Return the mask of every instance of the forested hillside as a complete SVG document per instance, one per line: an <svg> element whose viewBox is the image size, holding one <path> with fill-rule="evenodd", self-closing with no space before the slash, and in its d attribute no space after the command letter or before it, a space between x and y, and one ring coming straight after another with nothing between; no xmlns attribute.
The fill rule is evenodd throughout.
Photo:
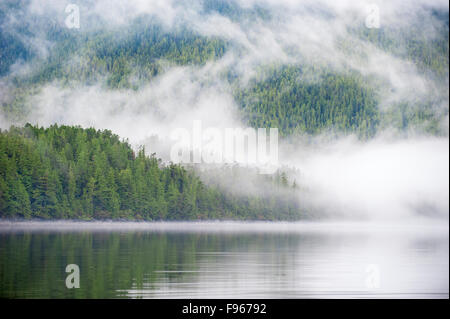
<svg viewBox="0 0 450 319"><path fill-rule="evenodd" d="M164 63L170 63L176 65L196 64L200 65L211 59L221 58L226 48L225 42L216 38L206 38L185 30L169 33L157 24L143 25L137 21L133 26L126 30L115 30L91 33L82 36L65 31L57 35L57 44L46 61L29 76L15 78L16 83L20 85L50 82L54 80L59 80L66 84L83 82L92 83L106 77L106 85L110 88L138 88L140 84L147 82L162 72L164 67Z"/></svg>
<svg viewBox="0 0 450 319"><path fill-rule="evenodd" d="M443 134L442 129L439 125L440 119L448 115L448 106L443 108L441 104L447 104L449 64L448 16L442 12L433 11L428 15L420 16L412 24L400 27L393 25L370 29L359 23L348 29L350 38L338 38L336 45L349 59L356 56L363 61L368 58L365 53L361 53L361 46L371 45L395 57L411 63L411 73L416 67L422 77L432 82L439 92L423 98L395 99L386 104L381 97L392 88L379 86L379 80L343 64L341 68L332 67L325 62L303 63L280 63L275 66L261 62L253 67L263 70L244 85L240 82L241 73L233 74L233 64L205 82L221 81L224 87L229 86L236 103L240 108L243 121L254 127L278 127L282 136L305 134L312 135L325 132L353 133L364 139L373 137L382 129L392 127L400 131L405 131L418 128L432 134ZM2 110L11 120L23 117L31 110L30 102L43 85L56 82L60 85L93 85L100 84L107 89L128 89L137 90L175 66L193 66L199 68L209 62L219 61L229 53L245 56L247 49L228 38L200 34L182 21L170 29L155 17L139 16L128 25L100 27L76 31L61 27L57 20L40 17L12 32L1 23L7 19L6 10L19 10L20 6L7 2L0 9L0 72L4 86L8 86L7 98L1 99ZM234 1L207 0L202 2L201 14L220 15L236 23L249 24L259 21L271 22L274 18L264 6L243 7ZM37 54L27 39L34 33L33 28L39 28L40 32L46 34L46 42L51 43L51 49L45 54ZM16 72L17 63L34 65L23 72ZM421 21L436 30L433 35L428 37ZM295 50L286 48L287 52L297 59Z"/></svg>
<svg viewBox="0 0 450 319"><path fill-rule="evenodd" d="M118 219L171 220L210 219L258 219L263 220L284 219L295 220L303 216L295 192L295 187L290 186L284 176L276 174L272 177L260 177L273 187L271 196L245 196L214 186L206 186L193 172L178 165L163 166L154 155L148 156L143 148L136 155L126 142L121 142L117 136L108 131L56 125L46 129L28 125L24 128L12 128L8 131L0 131L0 218L43 218Z"/></svg>
<svg viewBox="0 0 450 319"><path fill-rule="evenodd" d="M380 113L376 106L376 96L374 91L367 87L359 75L340 75L327 73L322 75L317 71L318 79L314 81L299 81L303 73L303 68L291 66L276 69L270 72L269 76L262 82L253 82L249 89L239 92L237 97L249 123L253 127L277 127L285 135L305 133L314 134L320 133L326 130L334 130L348 133L354 132L365 138L371 137L375 134L379 121Z"/></svg>
<svg viewBox="0 0 450 319"><path fill-rule="evenodd" d="M238 187L239 179L229 181L228 176L247 176L236 168L224 165L217 171L204 174L195 168L169 164L170 134L176 128L192 128L193 121L200 121L204 127L222 128L228 126L278 129L281 144L289 144L294 154L301 143L314 144L326 139L355 138L364 143L386 137L393 138L417 136L448 137L449 100L449 26L448 7L441 5L407 4L386 10L380 26L373 28L365 24L366 12L350 3L273 1L207 0L140 2L113 0L106 9L104 1L79 0L80 28L69 28L66 24L65 4L48 0L0 0L0 185L0 217L78 218L189 219L220 218L265 219L299 219L307 215L299 195L300 181L294 182L297 175L278 172L272 176L259 176ZM154 150L159 154L148 154L130 147L143 144L151 137L163 141ZM252 193L253 184L265 190Z"/></svg>

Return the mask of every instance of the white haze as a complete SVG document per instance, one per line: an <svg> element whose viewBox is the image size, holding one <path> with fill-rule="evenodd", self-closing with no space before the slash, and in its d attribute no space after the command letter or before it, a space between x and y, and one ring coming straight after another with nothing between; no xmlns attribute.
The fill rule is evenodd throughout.
<svg viewBox="0 0 450 319"><path fill-rule="evenodd" d="M343 234L362 234L366 233L379 234L396 234L409 235L416 238L418 234L434 238L448 238L448 227L428 221L405 221L405 223L399 224L376 222L369 224L365 222L345 222L323 221L319 222L307 221L296 222L238 221L213 221L155 222L99 221L69 221L65 220L45 221L20 221L0 220L0 233L17 232L84 232L88 231L97 232L155 232L170 233L174 232L183 233L194 233L215 234L219 233L232 234L246 234L251 233L274 234L280 233L285 234L303 234L310 233L334 235Z"/></svg>
<svg viewBox="0 0 450 319"><path fill-rule="evenodd" d="M242 6L251 8L257 3L270 9L273 16L269 21L258 19L241 23L217 14L201 14L198 1L189 1L190 5L181 5L175 1L158 0L154 1L99 0L92 6L81 5L81 25L97 16L108 25L125 25L143 13L157 16L169 30L183 23L202 35L219 36L236 44L219 60L202 66L174 67L138 90L107 90L100 85L64 88L57 83L47 84L30 102L32 111L27 121L46 126L56 123L110 129L136 146L157 135L161 142L156 146L149 145L150 151L156 151L160 157L168 153L170 132L177 127L191 129L194 120L201 120L203 127L243 127L228 84L220 80L220 73L231 67L240 74L242 86L256 74L256 66L273 63L315 63L339 70L349 68L381 79L386 87L380 108L395 100L419 101L430 95L444 96L447 100L438 112L448 109L448 89L421 75L410 62L391 55L350 35L347 28L364 21L366 4L375 2L380 6L381 23L401 27L416 20L424 5L449 10L447 1L321 1L267 0L260 2L249 0L239 0ZM308 204L338 213L347 212L352 215L369 216L376 219L396 219L431 211L433 215L448 218L449 200L449 158L448 137L427 137L419 136L401 140L394 140L382 134L372 141L364 143L348 138L318 144L313 148L306 146L288 154L281 152L280 164L298 168L301 173L296 179L309 190ZM64 20L64 8L69 1L32 0L25 16L53 14ZM349 38L362 55L349 55L338 48L339 40ZM33 39L42 49L42 56L51 47L43 35L35 34ZM424 23L424 31L431 39L436 31L431 24ZM11 16L8 22L11 28L18 24L17 19ZM5 128L10 124L0 115L0 125ZM327 18L316 12L323 11L333 14ZM442 120L442 126L448 128L448 116ZM28 67L18 65L16 72ZM290 145L280 145L282 150Z"/></svg>
<svg viewBox="0 0 450 319"><path fill-rule="evenodd" d="M290 154L286 162L300 168L302 173L298 177L302 184L311 188L310 199L315 207L322 207L332 213L346 212L354 216L367 217L374 219L395 221L418 215L448 219L449 203L449 143L448 138L425 137L412 139L394 140L381 137L365 143L361 143L349 138L327 143L312 150L302 151L302 148L295 154Z"/></svg>

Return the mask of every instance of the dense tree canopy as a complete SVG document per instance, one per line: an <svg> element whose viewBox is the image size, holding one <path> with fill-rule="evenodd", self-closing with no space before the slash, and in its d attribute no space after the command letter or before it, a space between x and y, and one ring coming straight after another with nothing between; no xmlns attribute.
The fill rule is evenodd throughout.
<svg viewBox="0 0 450 319"><path fill-rule="evenodd" d="M370 89L366 87L359 76L340 75L325 73L316 80L306 81L301 79L304 70L300 67L288 67L284 66L271 71L265 80L251 84L250 88L237 93L237 97L247 118L250 125L254 127L278 127L284 136L296 133L305 133L313 134L322 132L326 129L333 129L344 132L357 132L360 136L369 137L374 135L379 121L379 112L377 108L375 93Z"/></svg>
<svg viewBox="0 0 450 319"><path fill-rule="evenodd" d="M54 125L46 129L28 125L24 128L14 128L0 133L0 217L7 218L78 218L85 219L124 218L154 220L185 220L211 218L216 219L297 219L301 217L301 211L294 193L295 189L290 186L282 173L270 178L273 188L271 196L244 196L222 189L215 185L206 186L192 171L175 164L163 166L154 155L147 157L143 148L136 155L129 145L107 130L101 131L76 127Z"/></svg>

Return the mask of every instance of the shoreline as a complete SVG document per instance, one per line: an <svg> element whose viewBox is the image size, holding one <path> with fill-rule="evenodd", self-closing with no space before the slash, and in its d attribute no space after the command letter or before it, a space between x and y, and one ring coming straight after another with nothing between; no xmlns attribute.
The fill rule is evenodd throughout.
<svg viewBox="0 0 450 319"><path fill-rule="evenodd" d="M60 232L81 232L85 231L116 232L130 231L196 233L278 233L283 234L290 233L321 232L341 234L352 233L426 233L448 236L449 232L448 220L435 220L413 219L409 221L339 221L333 220L309 221L258 221L212 220L190 221L128 221L106 220L102 221L96 220L92 221L78 220L12 220L2 219L0 223L0 233L17 232L37 232L41 231Z"/></svg>

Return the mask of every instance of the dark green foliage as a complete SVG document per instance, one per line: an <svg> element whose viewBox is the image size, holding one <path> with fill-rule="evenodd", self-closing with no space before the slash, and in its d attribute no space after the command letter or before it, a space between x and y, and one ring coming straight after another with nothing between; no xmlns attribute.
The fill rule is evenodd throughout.
<svg viewBox="0 0 450 319"><path fill-rule="evenodd" d="M251 83L249 89L238 91L236 95L250 125L254 127L277 127L283 136L295 133L304 133L315 134L331 129L343 132L356 132L362 137L370 137L374 135L379 121L379 113L375 93L365 85L362 79L355 74L351 75L341 75L329 73L324 73L316 79L305 79L311 77L311 71L304 72L302 67L285 66L267 71L269 75L262 81L255 81Z"/></svg>
<svg viewBox="0 0 450 319"><path fill-rule="evenodd" d="M300 209L294 196L285 197L282 192L273 192L271 196L244 196L220 189L218 186L206 186L192 171L177 165L162 166L160 162L154 155L147 157L143 148L135 154L129 145L107 130L101 131L76 127L54 125L46 129L32 126L27 124L25 128L14 128L0 133L0 218L23 218L36 217L40 218L111 219L119 218L153 220L185 220L211 218L220 219L300 219ZM277 189L284 188L287 192L293 193L285 180L275 180L272 185Z"/></svg>

